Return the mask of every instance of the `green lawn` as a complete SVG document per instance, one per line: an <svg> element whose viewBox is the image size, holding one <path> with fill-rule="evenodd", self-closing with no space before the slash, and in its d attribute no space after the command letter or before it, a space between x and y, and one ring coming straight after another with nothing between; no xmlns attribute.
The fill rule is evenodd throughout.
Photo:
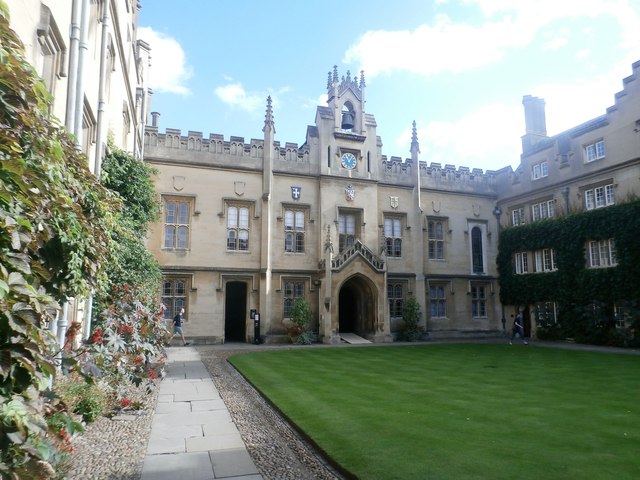
<svg viewBox="0 0 640 480"><path fill-rule="evenodd" d="M237 355L229 359L244 375L335 462L359 479L636 479L640 478L640 356L566 350L517 345L429 345L352 348L300 348Z"/></svg>

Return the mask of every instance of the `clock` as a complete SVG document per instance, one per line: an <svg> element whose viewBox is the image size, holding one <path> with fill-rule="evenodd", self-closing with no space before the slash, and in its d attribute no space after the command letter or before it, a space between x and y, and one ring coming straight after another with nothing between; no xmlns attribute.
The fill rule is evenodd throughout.
<svg viewBox="0 0 640 480"><path fill-rule="evenodd" d="M344 153L341 157L341 163L343 168L348 169L354 169L356 165L356 158L352 153L346 152L348 153Z"/></svg>

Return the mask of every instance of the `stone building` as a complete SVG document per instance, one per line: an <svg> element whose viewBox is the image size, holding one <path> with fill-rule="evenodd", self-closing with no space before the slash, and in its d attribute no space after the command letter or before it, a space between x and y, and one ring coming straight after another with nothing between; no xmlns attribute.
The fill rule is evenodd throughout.
<svg viewBox="0 0 640 480"><path fill-rule="evenodd" d="M155 183L163 204L163 218L153 229L147 244L159 260L166 276L162 294L168 319L184 305L189 335L203 342L254 341L255 324L251 311L259 313L261 339L269 341L285 340L291 304L300 296L313 306L316 330L324 343L335 343L350 333L377 342L392 341L402 325L403 303L415 296L422 310L421 326L432 336L494 334L501 331L501 309L495 263L498 243L498 225L494 212L497 196L497 178L495 172L422 162L414 126L409 158L383 156L374 115L365 111L365 77L353 78L348 73L340 79L335 67L327 81L328 105L317 107L315 124L307 127L304 145L275 142L275 124L271 104L268 99L262 138L245 142L244 138L188 132L172 129L159 133L156 114L145 135L145 159L160 171Z"/></svg>
<svg viewBox="0 0 640 480"><path fill-rule="evenodd" d="M86 154L90 171L98 176L104 158L108 151L107 138L116 146L142 160L144 127L149 101L148 75L150 48L145 42L137 39L137 23L140 6L136 0L0 0L7 3L11 28L17 33L23 44L26 58L42 78L53 99L51 113L76 139L77 148ZM67 325L73 321L84 322L84 336L89 334L91 299L77 299L64 306L59 317L59 326L63 337Z"/></svg>
<svg viewBox="0 0 640 480"><path fill-rule="evenodd" d="M144 41L137 39L137 22L140 5L137 0L75 0L69 1L5 0L9 8L11 26L23 42L26 56L43 79L53 98L52 115L58 118L77 139L79 146L88 157L89 167L92 172L98 172L107 148L107 139L109 135L116 146L142 159L144 123L147 116L149 93L148 89L149 47Z"/></svg>
<svg viewBox="0 0 640 480"><path fill-rule="evenodd" d="M640 60L632 65L632 74L622 80L623 89L615 94L614 103L604 114L551 137L547 136L544 100L529 96L524 97L526 131L522 139L521 163L515 171L508 169L498 175L497 186L498 196L497 209L503 226L517 228L542 222L555 222L570 214L586 213L591 220L587 231L573 233L555 241L550 238L531 248L502 252L513 262L508 275L516 275L510 281L519 283L522 290L533 290L533 276L544 278L547 285L553 285L559 275L567 277L566 286L577 293L592 288L593 282L589 277L608 274L613 282L605 287L596 288L590 299L551 291L543 295L544 287L529 295L514 296L515 306L523 312L528 331L535 335L536 325L543 321L558 321L559 297L565 297L565 302L584 306L585 300L597 300L621 326L625 326L624 317L629 316L623 304L639 306L640 298L616 298L616 293L635 296L632 291L640 292L637 264L629 264L630 260L640 255L640 239L634 234L631 242L622 243L622 236L635 227L630 224L610 225L595 220L601 209L609 209L609 217L613 216L614 206L634 201L640 193ZM585 237L577 239L574 250L578 261L558 258L558 248L567 249L567 244L577 235ZM624 282L614 278L628 270L630 278ZM567 290L559 283L557 290Z"/></svg>
<svg viewBox="0 0 640 480"><path fill-rule="evenodd" d="M163 217L152 229L148 245L160 261L165 277L161 292L168 320L181 306L186 308L188 334L198 342L254 341L257 333L263 342L285 341L292 301L301 296L314 308L314 327L325 344L359 337L378 342L392 341L401 329L403 306L410 296L418 300L422 314L420 325L430 338L495 335L503 333L506 319L518 309L526 315L527 333L534 335L541 306L556 315L554 301L502 305L496 261L499 235L510 227L602 207L630 198L639 193L640 165L637 146L640 124L639 61L606 114L552 137L547 136L543 99L524 96L526 126L520 167L489 171L421 161L415 123L408 158L383 156L373 113L365 112L365 77L339 76L335 66L327 81L328 104L317 108L314 125L308 125L304 144L276 142L274 115L268 98L262 138L245 142L245 138L192 132L169 129L160 134L157 113L145 133L145 159L159 169L155 184L163 205ZM557 271L552 248L528 252L505 252L513 274ZM607 242L587 246L605 267ZM259 332L253 316L259 314Z"/></svg>

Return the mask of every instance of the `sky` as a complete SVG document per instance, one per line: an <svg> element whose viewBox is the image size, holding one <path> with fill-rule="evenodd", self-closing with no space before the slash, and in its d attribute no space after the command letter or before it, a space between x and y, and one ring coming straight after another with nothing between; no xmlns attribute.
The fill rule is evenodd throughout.
<svg viewBox="0 0 640 480"><path fill-rule="evenodd" d="M327 74L337 64L339 76L365 74L366 112L375 116L383 155L409 158L412 121L416 121L421 161L492 170L519 165L524 124L523 95L533 95L545 99L547 133L551 136L604 114L640 56L640 0L631 0L261 0L142 0L137 37L151 44L151 111L160 112L159 129L174 128L202 132L206 138L211 134L262 139L267 95L272 97L277 141L304 144L307 126L314 124L317 105L326 105Z"/></svg>

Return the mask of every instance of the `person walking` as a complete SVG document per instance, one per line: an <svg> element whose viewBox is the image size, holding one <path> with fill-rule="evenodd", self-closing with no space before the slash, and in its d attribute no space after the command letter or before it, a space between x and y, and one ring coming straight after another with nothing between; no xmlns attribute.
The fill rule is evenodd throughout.
<svg viewBox="0 0 640 480"><path fill-rule="evenodd" d="M512 344L516 334L518 334L523 344L527 345L529 343L525 339L524 329L522 316L519 311L515 317L513 323L512 329L512 333L509 344Z"/></svg>
<svg viewBox="0 0 640 480"><path fill-rule="evenodd" d="M179 334L183 342L183 346L189 345L184 336L182 326L183 321L183 317L185 310L183 307L179 312L173 319L173 333L167 342L169 346L175 335Z"/></svg>

